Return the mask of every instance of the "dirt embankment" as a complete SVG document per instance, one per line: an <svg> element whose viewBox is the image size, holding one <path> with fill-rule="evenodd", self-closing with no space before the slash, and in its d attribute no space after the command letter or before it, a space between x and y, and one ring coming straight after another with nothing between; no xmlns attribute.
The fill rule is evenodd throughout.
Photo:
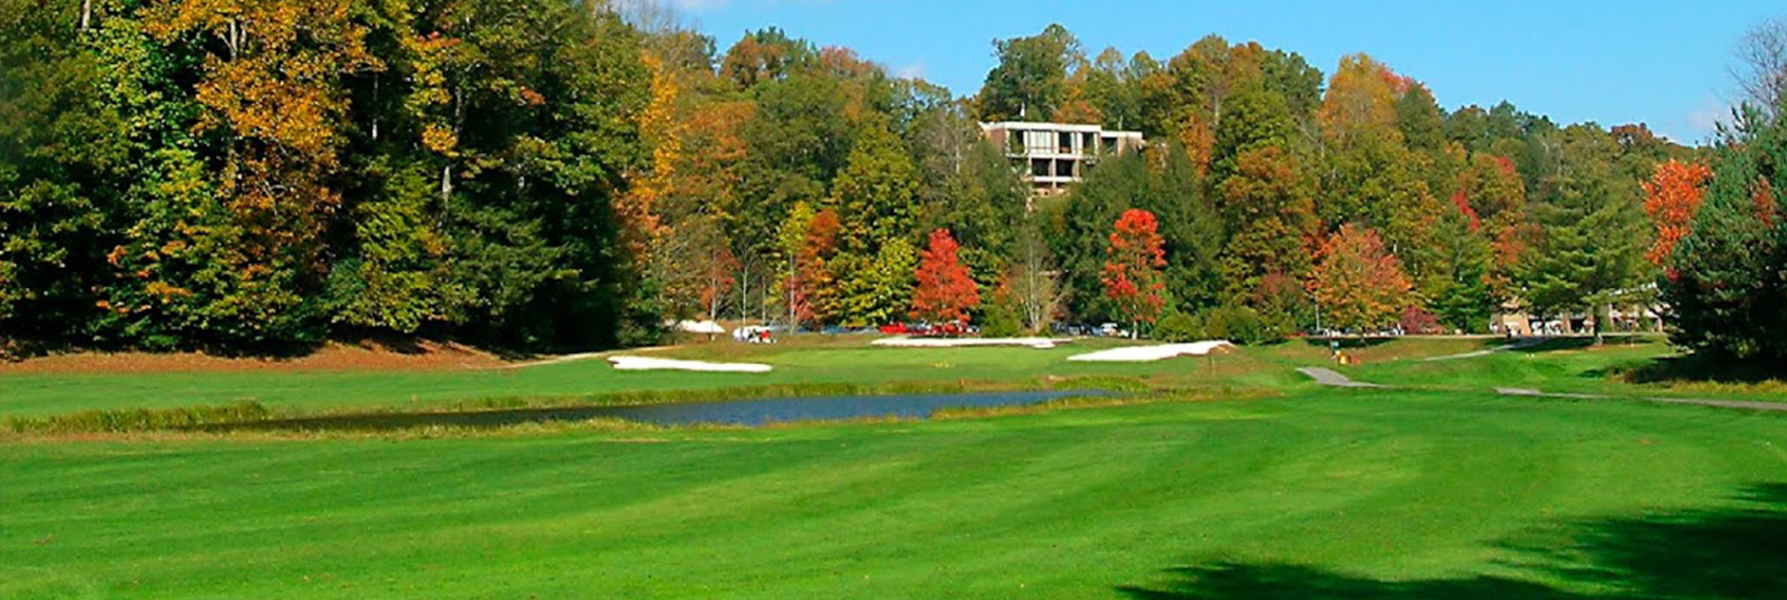
<svg viewBox="0 0 1787 600"><path fill-rule="evenodd" d="M0 361L0 374L118 374L174 372L407 370L412 371L481 369L502 367L510 363L491 353L460 344L425 341L408 344L396 345L375 342L351 343L330 343L306 355L290 357L230 357L191 352L165 353L128 352L108 353L86 352L53 354L16 361Z"/></svg>

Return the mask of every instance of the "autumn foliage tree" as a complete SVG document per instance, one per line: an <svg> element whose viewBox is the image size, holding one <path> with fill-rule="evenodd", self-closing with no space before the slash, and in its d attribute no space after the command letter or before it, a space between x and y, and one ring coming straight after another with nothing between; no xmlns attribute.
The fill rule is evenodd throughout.
<svg viewBox="0 0 1787 600"><path fill-rule="evenodd" d="M1646 256L1653 264L1662 265L1682 238L1687 236L1712 175L1711 167L1704 164L1671 160L1658 165L1650 180L1643 184L1646 195L1645 208L1656 229L1656 240Z"/></svg>
<svg viewBox="0 0 1787 600"><path fill-rule="evenodd" d="M180 186L204 186L206 197L164 231L137 230L130 258L141 261L142 292L151 301L132 305L156 313L188 334L202 334L242 345L314 340L317 327L308 320L322 279L325 224L342 203L341 191L330 184L341 168L341 151L348 140L342 122L351 104L341 81L353 73L383 70L386 65L367 51L367 26L351 14L348 0L309 2L278 0L263 2L166 2L142 11L142 27L154 41L171 46L183 40L201 40L202 68L190 94L204 109L192 132L217 145L218 160L207 169L205 181L182 180Z"/></svg>
<svg viewBox="0 0 1787 600"><path fill-rule="evenodd" d="M1325 322L1334 329L1361 330L1393 323L1413 299L1410 282L1404 274L1398 259L1387 251L1383 241L1376 231L1347 224L1323 242L1309 285L1322 309Z"/></svg>
<svg viewBox="0 0 1787 600"><path fill-rule="evenodd" d="M1224 257L1223 268L1232 298L1248 297L1258 292L1265 278L1275 275L1301 277L1307 270L1310 260L1307 248L1315 237L1319 226L1315 211L1313 182L1302 172L1302 166L1296 157L1274 146L1246 151L1237 158L1235 172L1220 184L1226 215L1234 231Z"/></svg>
<svg viewBox="0 0 1787 600"><path fill-rule="evenodd" d="M1158 231L1158 223L1154 214L1144 210L1131 209L1124 212L1115 223L1107 249L1107 260L1103 268L1101 280L1106 298L1113 303L1118 314L1132 323L1132 332L1143 322L1152 323L1158 318L1166 303L1163 270L1167 265L1162 238Z"/></svg>
<svg viewBox="0 0 1787 600"><path fill-rule="evenodd" d="M938 229L930 233L928 247L922 251L916 273L917 285L914 291L910 316L916 320L935 322L967 322L970 317L968 312L979 305L980 299L978 287L967 268L958 261L959 246L947 230Z"/></svg>
<svg viewBox="0 0 1787 600"><path fill-rule="evenodd" d="M830 262L837 252L838 236L841 226L836 211L828 208L813 214L804 226L804 231L798 244L794 269L785 285L790 294L789 305L794 323L822 322L833 312L836 301L835 285Z"/></svg>

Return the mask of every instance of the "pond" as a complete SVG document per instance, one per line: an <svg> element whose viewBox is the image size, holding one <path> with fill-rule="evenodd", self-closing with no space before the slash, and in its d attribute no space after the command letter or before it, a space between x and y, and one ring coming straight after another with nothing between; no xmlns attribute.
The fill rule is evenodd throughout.
<svg viewBox="0 0 1787 600"><path fill-rule="evenodd" d="M205 431L335 430L381 431L433 426L492 428L534 422L580 421L594 419L617 419L669 426L708 424L756 426L779 422L834 420L874 417L927 418L939 409L1023 406L1069 397L1110 396L1110 392L1099 390L1048 390L983 393L815 397L672 403L641 405L564 407L429 413L351 414L202 426L196 428Z"/></svg>

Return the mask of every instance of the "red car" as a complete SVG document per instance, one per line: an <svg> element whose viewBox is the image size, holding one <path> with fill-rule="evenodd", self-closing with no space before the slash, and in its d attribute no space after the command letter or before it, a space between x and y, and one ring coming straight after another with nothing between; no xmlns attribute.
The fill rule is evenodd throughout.
<svg viewBox="0 0 1787 600"><path fill-rule="evenodd" d="M939 324L919 323L893 323L881 326L877 329L883 334L896 335L908 335L918 337L958 337L974 333L964 322L948 322Z"/></svg>

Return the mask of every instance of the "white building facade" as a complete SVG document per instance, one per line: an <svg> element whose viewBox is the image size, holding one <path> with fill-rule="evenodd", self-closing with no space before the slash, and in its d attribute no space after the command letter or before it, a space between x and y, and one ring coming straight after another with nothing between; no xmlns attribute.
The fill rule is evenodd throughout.
<svg viewBox="0 0 1787 600"><path fill-rule="evenodd" d="M1069 185L1082 179L1088 169L1102 157L1115 153L1138 150L1144 145L1141 132L1125 131L1107 131L1096 125L1031 122L994 122L980 124L983 132L994 145L999 148L1032 186L1033 192L1038 196L1059 193Z"/></svg>

